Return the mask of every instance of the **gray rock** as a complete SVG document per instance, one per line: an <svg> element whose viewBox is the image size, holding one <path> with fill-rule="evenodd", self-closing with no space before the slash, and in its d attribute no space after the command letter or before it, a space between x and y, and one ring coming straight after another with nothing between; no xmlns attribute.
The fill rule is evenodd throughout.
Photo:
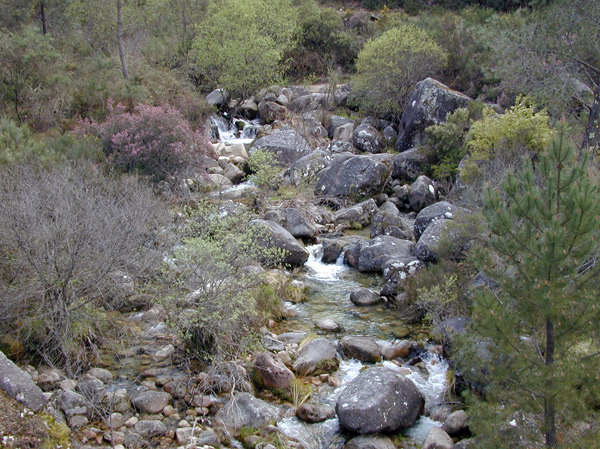
<svg viewBox="0 0 600 449"><path fill-rule="evenodd" d="M446 319L436 325L431 333L439 341L443 341L451 344L457 336L464 334L467 330L471 319L466 316L459 316Z"/></svg>
<svg viewBox="0 0 600 449"><path fill-rule="evenodd" d="M293 365L294 371L302 375L307 375L315 373L334 371L339 364L336 354L337 350L336 344L329 340L322 338L316 338L301 346L298 352L298 356Z"/></svg>
<svg viewBox="0 0 600 449"><path fill-rule="evenodd" d="M427 159L423 153L417 148L411 148L399 154L394 157L394 165L392 173L392 178L405 182L411 182L424 173L427 166Z"/></svg>
<svg viewBox="0 0 600 449"><path fill-rule="evenodd" d="M336 404L336 410L341 426L346 429L361 434L372 434L384 432L392 432L409 427L414 423L423 410L424 400L412 381L390 369L382 367L374 367L361 372L341 393Z"/></svg>
<svg viewBox="0 0 600 449"><path fill-rule="evenodd" d="M111 372L105 369L95 367L97 368L92 368L86 373L98 379L103 382L110 382L113 378L113 376Z"/></svg>
<svg viewBox="0 0 600 449"><path fill-rule="evenodd" d="M132 399L133 405L139 410L143 412L150 413L157 413L163 410L164 407L169 404L171 399L171 395L165 392L151 391L146 391L139 394Z"/></svg>
<svg viewBox="0 0 600 449"><path fill-rule="evenodd" d="M468 431L468 416L464 410L459 410L450 414L445 420L442 428L448 435L452 436L456 436L464 433Z"/></svg>
<svg viewBox="0 0 600 449"><path fill-rule="evenodd" d="M373 216L371 223L371 230L370 235L372 238L380 235L386 235L405 240L412 240L413 236L413 231L408 221L399 214L397 208L393 204L388 201L386 204L390 204L396 209L395 213L389 211L390 207L386 210L381 210Z"/></svg>
<svg viewBox="0 0 600 449"><path fill-rule="evenodd" d="M274 210L270 211L265 215L265 219L277 222L293 235L296 238L300 238L311 239L315 237L317 233L317 228L313 221L307 212L298 208L286 208L282 210Z"/></svg>
<svg viewBox="0 0 600 449"><path fill-rule="evenodd" d="M351 228L368 226L371 222L372 218L378 209L376 202L372 199L370 199L347 208L341 209L334 214L334 219L336 224L340 224L345 228Z"/></svg>
<svg viewBox="0 0 600 449"><path fill-rule="evenodd" d="M279 340L288 344L298 344L307 337L308 334L305 332L284 332L286 333L279 334L277 338Z"/></svg>
<svg viewBox="0 0 600 449"><path fill-rule="evenodd" d="M315 151L295 161L284 173L284 180L293 185L297 186L306 183L310 183L314 181L319 172L330 165L334 157L331 153L321 150L315 150Z"/></svg>
<svg viewBox="0 0 600 449"><path fill-rule="evenodd" d="M305 403L300 405L296 411L296 415L300 420L311 423L315 423L324 421L331 418L335 415L335 411L333 407L322 405Z"/></svg>
<svg viewBox="0 0 600 449"><path fill-rule="evenodd" d="M256 219L250 222L250 227L254 230L255 238L259 245L269 248L278 248L285 251L283 262L292 266L301 266L305 263L309 256L309 252L294 238L292 234L280 225L272 221Z"/></svg>
<svg viewBox="0 0 600 449"><path fill-rule="evenodd" d="M369 363L375 363L381 361L381 355L379 346L373 338L361 336L344 336L339 342L340 352L347 358L352 359L356 359L362 362Z"/></svg>
<svg viewBox="0 0 600 449"><path fill-rule="evenodd" d="M268 352L265 352L258 355L254 362L253 380L254 378L260 386L270 389L286 389L295 378L294 374L287 368L279 358Z"/></svg>
<svg viewBox="0 0 600 449"><path fill-rule="evenodd" d="M336 141L349 142L353 142L354 128L354 123L348 123L337 128L336 129L333 138Z"/></svg>
<svg viewBox="0 0 600 449"><path fill-rule="evenodd" d="M404 358L408 356L410 352L413 347L413 342L406 340L396 340L392 341L380 341L378 342L380 349L382 355L385 360L394 360L398 358Z"/></svg>
<svg viewBox="0 0 600 449"><path fill-rule="evenodd" d="M449 435L445 431L438 427L433 427L430 431L425 440L422 447L424 449L452 449L453 442Z"/></svg>
<svg viewBox="0 0 600 449"><path fill-rule="evenodd" d="M367 288L361 288L350 293L350 299L353 304L360 306L367 306L374 305L381 302L381 297L378 293L371 290Z"/></svg>
<svg viewBox="0 0 600 449"><path fill-rule="evenodd" d="M243 180L246 175L242 170L232 163L228 163L224 169L223 175L228 179L234 184L237 184Z"/></svg>
<svg viewBox="0 0 600 449"><path fill-rule="evenodd" d="M341 106L345 105L347 100L351 94L352 90L352 84L348 83L340 86L335 91L333 95L334 99L335 106Z"/></svg>
<svg viewBox="0 0 600 449"><path fill-rule="evenodd" d="M397 139L397 132L390 124L383 129L382 134L384 144L388 147L394 147Z"/></svg>
<svg viewBox="0 0 600 449"><path fill-rule="evenodd" d="M288 166L302 157L308 155L311 151L309 144L302 136L292 129L282 129L271 134L260 138L254 141L249 151L251 156L257 149L261 148L273 153L282 165Z"/></svg>
<svg viewBox="0 0 600 449"><path fill-rule="evenodd" d="M258 110L258 105L254 98L251 97L243 101L239 107L239 111L241 115L250 119L253 119L257 117L259 109Z"/></svg>
<svg viewBox="0 0 600 449"><path fill-rule="evenodd" d="M323 319L316 322L315 326L319 329L331 332L339 332L343 330L341 326L333 320L331 319Z"/></svg>
<svg viewBox="0 0 600 449"><path fill-rule="evenodd" d="M344 445L344 449L395 449L396 447L390 439L386 437L376 436L358 436L353 438L348 442Z"/></svg>
<svg viewBox="0 0 600 449"><path fill-rule="evenodd" d="M477 443L475 438L467 438L469 439L464 439L458 442L452 446L452 449L474 449L478 446L476 446Z"/></svg>
<svg viewBox="0 0 600 449"><path fill-rule="evenodd" d="M75 415L70 417L68 421L69 425L69 427L76 429L78 429L88 424L89 420L86 416L79 415Z"/></svg>
<svg viewBox="0 0 600 449"><path fill-rule="evenodd" d="M436 192L434 183L431 179L424 175L420 175L417 179L409 188L408 200L411 208L415 211L418 212L426 207L431 205L436 202Z"/></svg>
<svg viewBox="0 0 600 449"><path fill-rule="evenodd" d="M101 401L104 396L106 392L106 387L104 383L100 380L89 374L85 374L82 379L78 382L77 389L82 395L92 401Z"/></svg>
<svg viewBox="0 0 600 449"><path fill-rule="evenodd" d="M222 89L218 89L214 90L206 96L206 100L209 105L214 106L220 107L225 101L224 94Z"/></svg>
<svg viewBox="0 0 600 449"><path fill-rule="evenodd" d="M414 245L412 241L399 239L389 236L381 235L371 239L360 242L352 246L345 251L346 259L350 265L355 267L362 272L381 272L385 263L393 259L399 262L403 262L407 264L416 259L411 253L412 248Z"/></svg>
<svg viewBox="0 0 600 449"><path fill-rule="evenodd" d="M417 84L402 114L399 135L395 148L400 152L406 151L422 142L423 134L426 127L445 122L447 114L457 109L465 106L472 101L468 96L449 88L438 81L431 78L427 78Z"/></svg>
<svg viewBox="0 0 600 449"><path fill-rule="evenodd" d="M401 260L391 259L384 263L382 267L383 277L384 283L380 294L385 297L392 298L399 294L402 290L403 283L407 277L412 275L423 266L423 263L415 257L411 260Z"/></svg>
<svg viewBox="0 0 600 449"><path fill-rule="evenodd" d="M345 236L338 239L323 239L322 242L323 253L321 259L323 263L336 263L338 259L344 250L345 247L349 245L354 244L363 239L357 236Z"/></svg>
<svg viewBox="0 0 600 449"><path fill-rule="evenodd" d="M73 391L64 391L60 399L59 405L61 409L65 414L68 417L75 415L82 415L87 413L88 409L88 402L85 397L80 394Z"/></svg>
<svg viewBox="0 0 600 449"><path fill-rule="evenodd" d="M428 262L437 260L440 254L440 248L441 250L440 242L443 236L448 234L446 230L448 223L446 220L438 220L431 223L426 229L420 237L415 247L414 253L420 260Z"/></svg>
<svg viewBox="0 0 600 449"><path fill-rule="evenodd" d="M210 429L202 430L198 428L188 427L179 428L175 431L177 442L181 445L186 446L193 443L195 447L201 447L207 445L215 447L220 447L220 439L214 430Z"/></svg>
<svg viewBox="0 0 600 449"><path fill-rule="evenodd" d="M11 397L34 411L39 411L46 405L47 399L41 389L32 381L31 376L22 370L10 360L5 355L1 350L0 352L0 387Z"/></svg>
<svg viewBox="0 0 600 449"><path fill-rule="evenodd" d="M134 425L134 430L144 438L152 438L158 436L164 435L166 433L167 429L166 425L162 422L157 420L140 420Z"/></svg>
<svg viewBox="0 0 600 449"><path fill-rule="evenodd" d="M457 214L468 213L466 209L454 205L446 201L440 201L424 208L417 215L414 225L414 235L416 240L418 240L429 224L436 220L453 219Z"/></svg>
<svg viewBox="0 0 600 449"><path fill-rule="evenodd" d="M393 156L389 154L369 155L354 155L350 153L341 153L334 158L330 165L318 173L315 188L315 195L327 195L343 197L354 196L375 196L383 191L387 183L392 167Z"/></svg>
<svg viewBox="0 0 600 449"><path fill-rule="evenodd" d="M258 103L258 112L260 117L268 123L271 123L275 121L284 121L287 111L286 107L275 102L263 100Z"/></svg>
<svg viewBox="0 0 600 449"><path fill-rule="evenodd" d="M249 427L258 429L267 425L273 420L276 420L280 414L277 408L262 400L254 397L248 393L238 393L226 403L224 407L217 412L216 417L221 420L226 427L234 431L238 431L243 427Z"/></svg>
<svg viewBox="0 0 600 449"><path fill-rule="evenodd" d="M375 154L381 152L382 148L382 138L380 133L374 127L367 124L360 124L354 131L352 137L352 144L359 150Z"/></svg>
<svg viewBox="0 0 600 449"><path fill-rule="evenodd" d="M343 126L347 125L351 125L353 130L354 125L354 121L348 118L335 115L333 115L328 118L329 125L328 128L328 134L330 138L333 138L337 129Z"/></svg>

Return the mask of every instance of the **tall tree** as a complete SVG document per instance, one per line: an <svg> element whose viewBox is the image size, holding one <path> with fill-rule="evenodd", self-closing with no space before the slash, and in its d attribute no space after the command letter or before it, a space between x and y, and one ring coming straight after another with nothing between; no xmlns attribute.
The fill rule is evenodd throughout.
<svg viewBox="0 0 600 449"><path fill-rule="evenodd" d="M474 301L474 330L485 339L489 388L487 392L489 403L499 404L491 420L488 409L480 423L489 423L488 434L498 436L499 430L509 422L518 427L514 412L524 413L536 424L532 429L543 435L546 447L558 447L558 426L573 421L578 413L590 413L585 403L599 391L598 374L600 347L598 337L600 306L597 291L600 219L600 190L590 175L586 154L579 161L564 132L560 132L547 151L535 162L528 161L518 173L509 175L500 187L488 190L484 210L490 233L489 248L479 254L477 265L498 287L477 294ZM489 447L514 447L504 438L499 443L491 437ZM525 426L520 429L519 438L527 439ZM506 419L499 419L499 414L506 414Z"/></svg>
<svg viewBox="0 0 600 449"><path fill-rule="evenodd" d="M119 53L121 64L123 76L125 79L129 79L129 75L125 58L125 55L123 43L123 33L122 10L122 0L117 0L117 36Z"/></svg>
<svg viewBox="0 0 600 449"><path fill-rule="evenodd" d="M504 24L504 32L499 35L494 44L498 54L494 71L508 88L516 91L534 95L540 103L550 107L559 114L566 112L579 120L582 126L581 151L597 148L600 141L600 49L598 43L600 39L600 3L596 0L555 1L547 8L525 12L507 18Z"/></svg>

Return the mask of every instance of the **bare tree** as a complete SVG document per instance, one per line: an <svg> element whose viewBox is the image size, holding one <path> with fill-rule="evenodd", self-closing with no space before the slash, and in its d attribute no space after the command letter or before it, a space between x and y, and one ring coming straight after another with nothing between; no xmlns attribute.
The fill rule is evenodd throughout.
<svg viewBox="0 0 600 449"><path fill-rule="evenodd" d="M126 62L125 57L123 42L123 34L122 11L122 0L117 0L117 36L119 52L120 60L121 60L122 72L125 79L129 79L129 75Z"/></svg>

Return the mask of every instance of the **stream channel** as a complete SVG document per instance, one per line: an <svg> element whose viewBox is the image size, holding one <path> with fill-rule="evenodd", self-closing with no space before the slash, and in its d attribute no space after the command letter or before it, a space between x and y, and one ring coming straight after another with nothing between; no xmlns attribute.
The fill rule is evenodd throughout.
<svg viewBox="0 0 600 449"><path fill-rule="evenodd" d="M285 304L293 313L294 317L287 320L285 330L306 332L334 339L347 335L366 336L388 342L400 338L412 338L411 330L394 316L394 312L384 304L362 307L354 305L349 298L351 292L364 286L379 291L381 287L381 276L361 273L344 263L343 253L334 265L321 262L322 244L307 246L310 256L303 269L295 276L308 286L308 300L298 304ZM422 362L414 366L384 361L382 365L401 372L413 381L425 399L425 412L430 411L443 402L446 391L446 373L449 364L435 353L428 351L428 342L423 342ZM337 449L343 446L345 439L336 417L317 424L307 424L294 417L287 417L277 424L281 432L301 442L306 449ZM335 406L337 398L346 385L356 377L366 365L356 360L341 360L337 373L332 374L341 382L338 389L325 384L315 391L308 402L323 405ZM255 122L246 122L243 126L228 125L227 120L212 121L218 131L219 140L227 145L239 143L249 144L255 134ZM412 427L403 431L404 436L420 446L432 427L442 424L422 415ZM341 326L343 332L329 333L318 330L314 324L328 318ZM231 190L239 190L240 186L234 186Z"/></svg>

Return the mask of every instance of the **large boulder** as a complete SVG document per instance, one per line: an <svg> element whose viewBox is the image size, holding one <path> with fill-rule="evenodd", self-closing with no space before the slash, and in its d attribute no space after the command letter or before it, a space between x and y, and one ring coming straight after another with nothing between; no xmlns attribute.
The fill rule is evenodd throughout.
<svg viewBox="0 0 600 449"><path fill-rule="evenodd" d="M149 390L141 393L132 398L132 404L140 411L148 413L157 413L163 410L171 401L171 395L165 392L161 392Z"/></svg>
<svg viewBox="0 0 600 449"><path fill-rule="evenodd" d="M377 129L370 125L366 124L360 124L354 131L352 137L352 144L359 150L375 154L376 153L380 153L383 147L381 135Z"/></svg>
<svg viewBox="0 0 600 449"><path fill-rule="evenodd" d="M391 259L383 264L382 268L384 284L380 293L381 295L389 298L393 298L400 293L401 293L404 281L407 277L412 275L423 266L423 263L415 257L411 260L401 260Z"/></svg>
<svg viewBox="0 0 600 449"><path fill-rule="evenodd" d="M34 383L29 375L8 359L2 351L0 351L0 387L10 396L27 407L35 411L41 410L47 404L47 398L39 387Z"/></svg>
<svg viewBox="0 0 600 449"><path fill-rule="evenodd" d="M394 158L394 165L392 174L392 178L405 182L411 182L424 173L427 166L427 157L417 148L412 148L398 154Z"/></svg>
<svg viewBox="0 0 600 449"><path fill-rule="evenodd" d="M336 370L339 363L336 355L337 351L336 343L323 338L316 338L303 345L300 349L297 357L293 365L294 371L302 375L332 371Z"/></svg>
<svg viewBox="0 0 600 449"><path fill-rule="evenodd" d="M328 118L329 127L328 128L329 137L332 139L337 129L343 126L348 125L352 125L352 130L354 127L354 121L348 118L335 115L333 115Z"/></svg>
<svg viewBox="0 0 600 449"><path fill-rule="evenodd" d="M361 372L341 393L336 403L336 410L341 426L346 429L361 434L372 434L386 432L394 432L411 426L422 412L425 401L413 382L390 369L383 367L374 367Z"/></svg>
<svg viewBox="0 0 600 449"><path fill-rule="evenodd" d="M380 436L362 436L362 435L353 438L348 442L344 445L343 449L395 449L396 447L392 441L389 438Z"/></svg>
<svg viewBox="0 0 600 449"><path fill-rule="evenodd" d="M342 197L354 196L365 197L374 196L382 192L386 185L392 169L393 156L388 154L368 155L354 155L350 153L342 153L337 155L329 166L318 173L315 188L315 195L328 195Z"/></svg>
<svg viewBox="0 0 600 449"><path fill-rule="evenodd" d="M468 210L452 204L446 201L440 201L424 208L418 214L415 220L414 227L414 235L417 242L425 230L432 222L438 220L453 219L458 213L468 213Z"/></svg>
<svg viewBox="0 0 600 449"><path fill-rule="evenodd" d="M254 363L253 379L262 387L270 389L286 389L295 378L294 374L287 368L279 358L268 352L265 352L258 355L255 360Z"/></svg>
<svg viewBox="0 0 600 449"><path fill-rule="evenodd" d="M318 149L295 161L284 173L284 180L293 185L297 186L305 183L307 184L313 182L319 172L330 165L334 157L332 153L321 150Z"/></svg>
<svg viewBox="0 0 600 449"><path fill-rule="evenodd" d="M288 166L302 157L308 155L311 151L309 144L302 136L292 129L283 129L275 132L273 134L262 137L254 141L249 151L251 156L257 149L263 149L273 153L282 165Z"/></svg>
<svg viewBox="0 0 600 449"><path fill-rule="evenodd" d="M394 211L389 208L382 210L380 207L380 211L376 214L374 216L371 223L371 231L370 236L375 237L379 235L387 235L401 239L408 240L412 240L413 236L413 231L408 220L403 217L399 214L398 210Z"/></svg>
<svg viewBox="0 0 600 449"><path fill-rule="evenodd" d="M420 175L417 179L409 188L408 197L408 201L412 210L418 212L430 205L436 202L436 192L434 183L431 179L424 175Z"/></svg>
<svg viewBox="0 0 600 449"><path fill-rule="evenodd" d="M206 97L206 101L209 105L218 107L222 106L225 102L225 95L223 89L216 89L209 93Z"/></svg>
<svg viewBox="0 0 600 449"><path fill-rule="evenodd" d="M285 118L287 110L286 107L272 101L268 101L262 100L258 105L258 112L260 117L268 123L276 121L283 121Z"/></svg>
<svg viewBox="0 0 600 449"><path fill-rule="evenodd" d="M451 437L441 428L437 427L433 427L430 431L425 440L422 447L424 449L452 449L453 445L453 441Z"/></svg>
<svg viewBox="0 0 600 449"><path fill-rule="evenodd" d="M350 299L353 304L360 306L370 306L381 302L381 296L376 292L367 288L363 287L350 293Z"/></svg>
<svg viewBox="0 0 600 449"><path fill-rule="evenodd" d="M344 228L361 228L367 226L371 223L372 218L378 209L376 202L372 199L370 199L365 201L343 209L338 210L334 215L334 219L336 224L340 225Z"/></svg>
<svg viewBox="0 0 600 449"><path fill-rule="evenodd" d="M262 400L254 397L248 393L238 393L226 403L224 407L217 412L216 418L220 419L227 428L237 432L243 427L248 427L257 429L265 426L275 419L279 416L279 409Z"/></svg>
<svg viewBox="0 0 600 449"><path fill-rule="evenodd" d="M362 272L381 272L384 264L390 260L405 261L407 264L415 259L411 252L413 246L413 242L408 240L403 240L389 236L381 235L371 239L362 241L350 247L345 253L346 259L350 265L355 267Z"/></svg>
<svg viewBox="0 0 600 449"><path fill-rule="evenodd" d="M420 237L414 249L414 253L421 261L431 262L436 260L442 256L451 258L455 260L463 260L472 243L473 235L468 234L468 230L462 230L457 227L452 225L452 220L446 220L442 219L431 222Z"/></svg>
<svg viewBox="0 0 600 449"><path fill-rule="evenodd" d="M255 219L250 222L250 226L255 232L255 237L259 245L268 248L278 248L284 250L285 254L283 262L292 266L301 266L305 263L309 256L309 252L294 238L292 234L276 222L268 220Z"/></svg>
<svg viewBox="0 0 600 449"><path fill-rule="evenodd" d="M348 83L340 86L335 91L333 95L334 103L337 106L341 106L345 105L347 100L351 94L352 90L352 84Z"/></svg>
<svg viewBox="0 0 600 449"><path fill-rule="evenodd" d="M360 336L346 336L339 340L339 344L340 351L347 359L356 359L362 362L369 363L378 363L381 359L380 347L374 339L370 337Z"/></svg>
<svg viewBox="0 0 600 449"><path fill-rule="evenodd" d="M292 234L296 238L302 238L311 239L315 237L317 233L317 228L313 221L307 212L297 208L286 208L282 210L272 210L265 214L265 219L277 222Z"/></svg>
<svg viewBox="0 0 600 449"><path fill-rule="evenodd" d="M467 413L463 410L459 410L450 414L445 420L442 428L448 435L453 436L458 436L467 433L469 429L468 424L468 417Z"/></svg>
<svg viewBox="0 0 600 449"><path fill-rule="evenodd" d="M356 243L363 239L358 236L345 236L340 238L332 239L322 239L322 245L323 251L321 259L323 263L336 263L343 252L346 246Z"/></svg>
<svg viewBox="0 0 600 449"><path fill-rule="evenodd" d="M337 141L341 141L350 143L353 139L354 127L354 123L348 123L341 126L336 129L334 134L332 138Z"/></svg>
<svg viewBox="0 0 600 449"><path fill-rule="evenodd" d="M470 97L451 89L438 81L431 78L427 78L417 84L403 112L401 119L399 136L395 147L400 153L416 146L422 142L424 129L430 126L445 122L447 114L457 109L465 106L472 101Z"/></svg>

